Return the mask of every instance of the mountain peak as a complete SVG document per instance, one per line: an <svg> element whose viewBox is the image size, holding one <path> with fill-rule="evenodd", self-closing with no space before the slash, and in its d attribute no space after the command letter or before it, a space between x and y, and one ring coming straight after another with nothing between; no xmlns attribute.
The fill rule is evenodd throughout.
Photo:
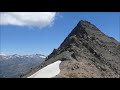
<svg viewBox="0 0 120 90"><path fill-rule="evenodd" d="M82 27L84 31L85 30L88 31L88 30L95 31L100 31L95 25L88 21L84 20L80 20L76 27Z"/></svg>
<svg viewBox="0 0 120 90"><path fill-rule="evenodd" d="M41 63L41 67L43 67L58 60L61 60L62 62L60 66L61 70L61 73L57 76L60 77L120 77L120 59L119 61L120 55L119 46L120 46L119 42L118 42L114 39L110 38L99 30L95 25L85 20L81 20L66 38L63 42L58 49L54 49L53 51L48 57L42 65Z"/></svg>
<svg viewBox="0 0 120 90"><path fill-rule="evenodd" d="M93 24L92 24L88 21L84 20L80 20L76 27L75 27L64 41L61 45L61 47L64 47L69 45L73 43L77 43L78 41L82 41L90 39L101 35L104 35L104 33L103 33Z"/></svg>
<svg viewBox="0 0 120 90"><path fill-rule="evenodd" d="M88 21L84 20L80 20L78 24L76 25L78 26L80 25L87 24L85 25L92 24Z"/></svg>
<svg viewBox="0 0 120 90"><path fill-rule="evenodd" d="M47 57L49 58L53 57L53 56L58 54L62 51L65 51L71 49L74 45L74 47L78 47L82 44L79 43L84 43L86 40L86 42L90 41L91 43L91 40L100 35L104 35L96 26L92 24L88 21L84 20L80 20L78 24L76 26L66 38L63 42L58 49L53 50L53 52Z"/></svg>

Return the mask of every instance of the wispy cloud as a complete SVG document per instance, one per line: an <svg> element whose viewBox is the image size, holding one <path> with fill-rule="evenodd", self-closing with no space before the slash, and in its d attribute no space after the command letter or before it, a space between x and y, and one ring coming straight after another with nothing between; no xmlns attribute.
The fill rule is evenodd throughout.
<svg viewBox="0 0 120 90"><path fill-rule="evenodd" d="M0 25L10 25L25 26L32 26L42 28L47 26L51 26L54 22L56 16L56 12L1 12L0 15Z"/></svg>

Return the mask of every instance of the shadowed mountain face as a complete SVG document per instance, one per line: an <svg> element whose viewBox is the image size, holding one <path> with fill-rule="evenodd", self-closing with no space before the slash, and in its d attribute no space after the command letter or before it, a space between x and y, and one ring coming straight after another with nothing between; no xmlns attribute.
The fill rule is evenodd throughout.
<svg viewBox="0 0 120 90"><path fill-rule="evenodd" d="M54 49L53 51L48 57L40 66L42 68L49 64L50 64L58 60L61 60L62 62L60 65L60 74L55 77L62 78L62 77L69 78L75 78L77 77L82 78L86 77L91 78L110 78L114 77L119 78L120 76L120 43L113 38L108 36L103 33L94 25L87 21L85 21L81 20L68 36L60 46L58 49Z"/></svg>

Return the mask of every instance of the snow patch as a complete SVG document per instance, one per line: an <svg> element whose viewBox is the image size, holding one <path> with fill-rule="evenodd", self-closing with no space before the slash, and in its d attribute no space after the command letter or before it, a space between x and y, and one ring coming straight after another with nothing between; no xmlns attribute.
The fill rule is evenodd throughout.
<svg viewBox="0 0 120 90"><path fill-rule="evenodd" d="M54 77L60 73L59 64L60 66L61 61L57 61L43 68L32 75L27 78L50 78Z"/></svg>

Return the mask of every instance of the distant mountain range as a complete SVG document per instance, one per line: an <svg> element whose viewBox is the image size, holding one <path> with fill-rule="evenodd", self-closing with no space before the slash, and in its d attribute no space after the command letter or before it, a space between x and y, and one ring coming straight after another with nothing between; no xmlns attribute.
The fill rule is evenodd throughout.
<svg viewBox="0 0 120 90"><path fill-rule="evenodd" d="M0 78L17 78L21 77L27 73L30 72L35 68L40 65L40 63L44 61L45 60L46 56L39 54L25 55L19 55L16 54L12 55L0 55Z"/></svg>
<svg viewBox="0 0 120 90"><path fill-rule="evenodd" d="M45 55L37 54L25 55L20 55L16 54L12 55L4 55L0 54L0 60L4 60L17 58L46 58L46 56Z"/></svg>
<svg viewBox="0 0 120 90"><path fill-rule="evenodd" d="M72 31L60 46L58 49L54 49L53 51L44 62L43 61L39 67L40 68L36 68L36 71L43 68L48 65L57 61L62 61L59 67L60 67L60 73L55 77L60 78L120 78L120 42L119 42L113 38L106 35L102 32L94 25L87 21L81 20Z"/></svg>
<svg viewBox="0 0 120 90"><path fill-rule="evenodd" d="M97 28L96 26L89 22L84 20L81 20L72 31L65 39L58 49L54 49L52 53L48 56L45 59L45 56L40 54L26 55L20 55L14 54L16 55L10 55L6 56L4 55L0 55L0 77L14 77L12 78L20 77L22 78L32 76L30 75L34 75L34 73L49 65L52 64L56 63L56 61L60 61L60 65L58 66L60 70L60 73L54 77L57 78L120 78L120 42L119 42L113 38L106 35ZM49 69L51 67L47 68L47 72L50 74L51 73ZM44 71L39 71L42 72Z"/></svg>

